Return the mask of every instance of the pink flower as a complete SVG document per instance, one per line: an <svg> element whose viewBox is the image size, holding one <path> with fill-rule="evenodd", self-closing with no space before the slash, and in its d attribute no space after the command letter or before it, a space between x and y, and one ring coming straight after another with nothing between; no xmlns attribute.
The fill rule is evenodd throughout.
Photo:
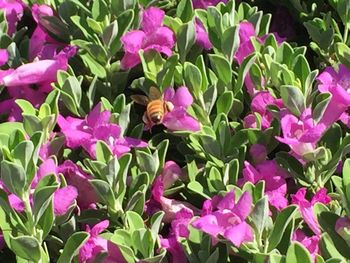
<svg viewBox="0 0 350 263"><path fill-rule="evenodd" d="M147 202L146 211L151 214L158 210L162 210L165 214L163 218L163 222L172 222L176 217L179 212L185 213L198 214L200 210L190 204L184 201L180 201L164 197L164 187L160 177L157 177L153 185L152 190L152 195L151 199Z"/></svg>
<svg viewBox="0 0 350 263"><path fill-rule="evenodd" d="M277 210L281 210L288 205L288 201L285 197L287 193L287 184L285 179L288 175L275 161L271 161L267 160L260 164L259 164L254 168L249 162L245 161L244 163L245 167L243 170L243 178L240 182L241 186L246 182L251 182L255 184L262 180L265 181L265 192L268 198L270 205L274 206Z"/></svg>
<svg viewBox="0 0 350 263"><path fill-rule="evenodd" d="M335 226L335 230L346 242L350 247L350 219L347 217L341 217L337 219Z"/></svg>
<svg viewBox="0 0 350 263"><path fill-rule="evenodd" d="M78 195L77 189L73 186L66 186L56 190L53 195L53 203L54 213L56 216L60 216L66 214L69 208L73 203L76 199ZM57 176L58 172L57 171L57 167L55 163L52 159L47 159L40 165L35 177L34 178L31 185L31 189L35 189L36 186L40 180L44 177L48 175L53 174ZM23 212L25 208L23 201L17 196L13 194L9 194L8 198L11 206L18 212ZM30 198L31 206L33 201L33 196L31 193Z"/></svg>
<svg viewBox="0 0 350 263"><path fill-rule="evenodd" d="M15 102L16 99L25 99L31 103L36 108L40 107L40 106L45 100L45 94L39 90L32 89L29 85L13 87L7 89L8 94L10 98L0 102L0 111L4 114L8 114L8 121L22 121L22 111L18 105Z"/></svg>
<svg viewBox="0 0 350 263"><path fill-rule="evenodd" d="M66 44L58 42L49 36L45 28L42 24L41 17L44 16L54 16L53 11L50 6L34 4L32 7L32 11L33 17L37 25L30 39L29 46L29 60L32 61L36 57L40 58L41 60L46 59L50 59L54 58L57 54L57 50L66 46Z"/></svg>
<svg viewBox="0 0 350 263"><path fill-rule="evenodd" d="M6 18L8 26L8 35L11 36L16 30L16 26L18 21L22 18L23 14L24 6L23 2L19 0L0 0L0 10L3 10L6 16Z"/></svg>
<svg viewBox="0 0 350 263"><path fill-rule="evenodd" d="M318 223L313 211L313 205L318 202L325 204L328 204L331 200L331 199L327 194L327 189L323 188L318 191L313 197L310 203L305 197L306 193L306 188L300 188L296 194L292 195L291 194L292 199L292 203L298 205L299 209L300 212L305 222L316 235L321 235L321 231Z"/></svg>
<svg viewBox="0 0 350 263"><path fill-rule="evenodd" d="M317 142L320 138L322 134L323 130L318 127L315 123L312 117L311 111L310 107L301 114L300 119L291 114L287 114L281 118L281 124L283 137L276 137L277 140L288 145L295 154L302 157L305 154L314 150L315 150Z"/></svg>
<svg viewBox="0 0 350 263"><path fill-rule="evenodd" d="M130 69L137 65L141 62L138 52L142 49L145 53L150 50L155 50L167 56L172 56L172 49L175 44L175 35L168 27L162 26L163 20L165 15L164 11L158 8L154 7L150 7L142 12L141 26L142 30L134 30L125 34L125 35L121 37L121 41L124 47L125 54L121 61L121 67L124 69Z"/></svg>
<svg viewBox="0 0 350 263"><path fill-rule="evenodd" d="M294 232L292 238L293 241L297 241L301 243L310 253L313 260L314 262L315 260L316 254L319 254L319 243L320 237L316 235L314 235L310 237L306 236L302 230L298 229L295 231Z"/></svg>
<svg viewBox="0 0 350 263"><path fill-rule="evenodd" d="M171 223L171 230L169 236L166 238L160 237L161 246L171 253L172 257L172 262L182 263L186 263L187 259L180 242L180 237L189 238L189 233L188 226L193 216L192 212L185 209L181 209L176 215L175 219Z"/></svg>
<svg viewBox="0 0 350 263"><path fill-rule="evenodd" d="M86 230L90 235L89 239L85 243L79 250L79 263L90 263L94 262L95 258L101 253L107 253L106 259L105 257L103 261L105 263L122 263L126 262L120 250L116 244L99 236L99 234L107 228L109 224L109 220L105 220L95 225L91 230L89 226L86 227Z"/></svg>
<svg viewBox="0 0 350 263"><path fill-rule="evenodd" d="M255 164L258 164L263 162L266 160L267 156L267 150L265 146L261 144L254 144L250 147L249 152L249 154L253 160L254 165Z"/></svg>
<svg viewBox="0 0 350 263"><path fill-rule="evenodd" d="M89 181L92 177L84 172L80 167L69 160L66 160L64 163L58 166L58 172L63 174L68 184L73 186L77 189L78 193L77 202L80 209L82 210L90 208L96 208L95 202L96 203L98 199L96 195L95 191Z"/></svg>
<svg viewBox="0 0 350 263"><path fill-rule="evenodd" d="M221 2L227 3L226 2L228 1L226 0L192 0L193 6L196 9L207 9L209 5L210 6L215 6Z"/></svg>
<svg viewBox="0 0 350 263"><path fill-rule="evenodd" d="M76 148L81 146L89 153L91 157L96 158L95 151L96 144L98 140L105 141L112 151L116 156L120 156L130 151L132 147L146 147L148 144L140 140L128 137L122 137L121 132L121 128L116 123L110 123L111 112L106 110L102 112L100 110L102 106L98 103L85 119L81 119L70 117L65 118L59 115L58 120L58 124L60 127L62 132L65 136L67 146L71 148Z"/></svg>
<svg viewBox="0 0 350 263"><path fill-rule="evenodd" d="M240 22L239 25L239 35L240 43L239 47L234 55L234 57L238 64L241 65L246 57L247 57L255 51L254 47L252 43L251 38L255 38L256 40L262 44L264 43L268 35L263 36L259 38L256 34L255 29L253 24L249 22ZM253 82L249 74L247 74L244 81L248 92L251 96L254 95L255 91L255 87ZM277 34L274 34L278 43L278 44L282 43L284 39L280 38ZM265 81L264 79L261 79L261 85L264 85Z"/></svg>
<svg viewBox="0 0 350 263"><path fill-rule="evenodd" d="M196 18L195 20L196 38L196 43L201 47L204 49L209 50L213 47L209 39L208 33L200 20Z"/></svg>
<svg viewBox="0 0 350 263"><path fill-rule="evenodd" d="M171 161L166 161L168 162L165 162L163 170L160 176L161 176L164 187L166 189L170 188L181 176L182 178L182 171L180 167L175 162Z"/></svg>
<svg viewBox="0 0 350 263"><path fill-rule="evenodd" d="M6 49L0 49L0 66L2 66L7 63L9 57L8 53Z"/></svg>
<svg viewBox="0 0 350 263"><path fill-rule="evenodd" d="M176 91L172 88L167 88L164 92L163 98L165 102L170 102L174 107L172 110L164 115L162 122L168 129L173 131L180 130L198 131L200 128L199 122L192 117L187 113L187 109L193 102L193 98L186 86L181 86Z"/></svg>
<svg viewBox="0 0 350 263"><path fill-rule="evenodd" d="M29 84L36 84L56 82L57 70L67 70L68 64L68 56L65 52L61 52L55 59L47 59L25 64L15 69L10 69L2 73L0 79L0 84L6 86L6 87L21 86Z"/></svg>
<svg viewBox="0 0 350 263"><path fill-rule="evenodd" d="M216 207L216 211L210 213L199 218L192 222L192 226L210 235L216 239L220 235L232 242L235 246L239 247L242 243L253 240L253 232L251 228L245 221L250 213L252 205L252 197L248 192L244 192L243 194L237 203L235 203L235 199L233 191L227 193L225 197L218 203Z"/></svg>
<svg viewBox="0 0 350 263"><path fill-rule="evenodd" d="M341 117L341 120L347 125L349 119L347 111L350 105L350 76L350 70L344 65L340 64L338 72L336 72L332 67L328 67L316 78L319 82L318 88L321 93L329 92L332 96L332 97L319 123L323 131L329 127Z"/></svg>
<svg viewBox="0 0 350 263"><path fill-rule="evenodd" d="M272 114L267 108L268 105L273 105L278 107L281 108L283 107L283 103L281 99L277 99L272 96L269 91L260 91L262 92L257 92L254 96L251 103L251 107L252 113L248 115L244 118L244 127L247 128L256 128L256 117L254 113L259 113L261 117L261 128L264 130L270 127L271 123L273 119L273 115Z"/></svg>

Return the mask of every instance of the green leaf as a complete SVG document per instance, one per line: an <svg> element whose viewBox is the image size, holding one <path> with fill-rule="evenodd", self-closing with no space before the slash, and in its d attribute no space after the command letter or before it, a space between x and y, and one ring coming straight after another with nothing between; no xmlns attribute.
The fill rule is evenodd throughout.
<svg viewBox="0 0 350 263"><path fill-rule="evenodd" d="M289 223L293 218L296 211L296 206L289 206L284 209L278 214L273 227L272 231L269 236L268 240L269 240L268 246L268 250L269 252L277 246L281 240L284 233Z"/></svg>
<svg viewBox="0 0 350 263"><path fill-rule="evenodd" d="M127 211L126 214L126 218L130 231L132 232L136 230L145 228L145 226L142 218L140 215L133 211Z"/></svg>
<svg viewBox="0 0 350 263"><path fill-rule="evenodd" d="M232 80L232 73L231 66L228 60L225 58L219 55L215 54L210 54L209 57L210 63L213 69L213 70L219 79L226 85L228 85Z"/></svg>
<svg viewBox="0 0 350 263"><path fill-rule="evenodd" d="M1 163L1 178L3 182L7 188L11 193L13 193L19 197L23 197L24 194L27 181L27 178L24 170L23 167L17 164L9 162L10 161L3 160Z"/></svg>
<svg viewBox="0 0 350 263"><path fill-rule="evenodd" d="M36 222L38 222L50 204L51 203L54 192L58 189L58 184L55 185L43 187L35 191L33 199L33 214Z"/></svg>
<svg viewBox="0 0 350 263"><path fill-rule="evenodd" d="M185 23L189 22L192 19L193 15L193 10L192 1L190 0L181 0L178 5L176 11L176 17L178 17Z"/></svg>
<svg viewBox="0 0 350 263"><path fill-rule="evenodd" d="M72 262L74 257L74 256L78 254L79 250L88 239L91 236L87 233L85 232L76 232L68 239L65 245L62 253L57 262L58 263L63 263Z"/></svg>
<svg viewBox="0 0 350 263"><path fill-rule="evenodd" d="M345 65L349 68L350 66L350 49L346 44L342 43L336 43L335 46L335 50L338 57L341 63Z"/></svg>
<svg viewBox="0 0 350 263"><path fill-rule="evenodd" d="M350 184L350 159L346 159L346 160L343 165L343 183L345 187Z"/></svg>
<svg viewBox="0 0 350 263"><path fill-rule="evenodd" d="M240 44L239 32L239 28L236 26L232 27L230 27L224 31L222 39L221 47L222 51L226 58L231 64L233 61L234 55L238 48Z"/></svg>
<svg viewBox="0 0 350 263"><path fill-rule="evenodd" d="M233 92L231 91L225 91L218 99L216 104L217 114L223 113L227 115L230 111L232 107L233 103Z"/></svg>
<svg viewBox="0 0 350 263"><path fill-rule="evenodd" d="M193 93L197 98L199 97L201 93L201 89L202 77L201 72L196 66L189 62L185 62L184 65L184 78L186 85Z"/></svg>
<svg viewBox="0 0 350 263"><path fill-rule="evenodd" d="M16 101L15 99L16 104L20 107L23 113L31 115L36 115L36 110L31 103L25 100L21 99L17 99Z"/></svg>
<svg viewBox="0 0 350 263"><path fill-rule="evenodd" d="M22 258L36 262L39 262L41 258L41 248L39 243L37 239L33 237L29 236L22 236L14 237L10 234L10 240L11 248L17 256L22 257Z"/></svg>
<svg viewBox="0 0 350 263"><path fill-rule="evenodd" d="M308 251L303 245L298 242L293 242L289 248L287 252L286 258L286 262L305 263L312 263L312 260L310 255Z"/></svg>
<svg viewBox="0 0 350 263"><path fill-rule="evenodd" d="M294 114L298 116L302 115L301 114L305 109L305 100L303 95L300 89L296 87L288 85L283 85L280 87L281 91L281 96L285 106Z"/></svg>
<svg viewBox="0 0 350 263"><path fill-rule="evenodd" d="M181 61L184 62L189 51L194 44L195 42L195 38L196 34L195 31L195 27L193 21L191 21L182 25L181 25L177 33L177 44Z"/></svg>
<svg viewBox="0 0 350 263"><path fill-rule="evenodd" d="M88 181L91 183L100 199L102 200L102 202L109 206L108 207L108 208L115 212L119 210L119 207L116 207L116 203L114 194L110 186L107 182L97 179L93 179Z"/></svg>
<svg viewBox="0 0 350 263"><path fill-rule="evenodd" d="M110 48L114 41L116 41L116 39L118 35L118 21L116 20L114 21L104 29L104 31L102 37L103 42L105 45L106 46Z"/></svg>
<svg viewBox="0 0 350 263"><path fill-rule="evenodd" d="M32 141L22 141L15 147L12 153L13 156L15 160L19 161L18 164L21 164L25 171L26 170L27 170L28 163L29 163L32 157L34 149L34 145L33 145Z"/></svg>
<svg viewBox="0 0 350 263"><path fill-rule="evenodd" d="M101 162L103 163L107 163L112 159L113 155L112 151L110 149L107 144L103 141L101 141L99 140L96 144L96 149L95 147L96 155L96 160Z"/></svg>
<svg viewBox="0 0 350 263"><path fill-rule="evenodd" d="M255 227L260 235L261 236L268 218L269 208L268 200L266 196L263 197L263 198L258 201L255 205L253 210L251 214L253 225L254 223Z"/></svg>

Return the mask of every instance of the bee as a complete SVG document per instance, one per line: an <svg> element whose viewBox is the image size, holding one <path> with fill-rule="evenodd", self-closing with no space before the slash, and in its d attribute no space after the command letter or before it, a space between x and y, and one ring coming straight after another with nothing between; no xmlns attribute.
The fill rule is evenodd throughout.
<svg viewBox="0 0 350 263"><path fill-rule="evenodd" d="M144 95L132 95L131 98L134 102L138 103L138 104L146 106L146 110L142 118L145 123L151 127L155 125L161 124L164 116L167 112L169 112L173 110L174 106L171 102L165 101L163 100L162 95L159 90L155 87L151 86L149 91L149 95L148 97Z"/></svg>

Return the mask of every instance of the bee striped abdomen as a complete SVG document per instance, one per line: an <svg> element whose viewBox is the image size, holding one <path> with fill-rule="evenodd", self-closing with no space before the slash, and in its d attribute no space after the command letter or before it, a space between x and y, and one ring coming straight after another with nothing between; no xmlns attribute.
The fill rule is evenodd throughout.
<svg viewBox="0 0 350 263"><path fill-rule="evenodd" d="M147 106L147 113L149 120L151 120L153 123L158 124L161 122L164 114L164 102L161 100L152 100L154 101L150 101Z"/></svg>

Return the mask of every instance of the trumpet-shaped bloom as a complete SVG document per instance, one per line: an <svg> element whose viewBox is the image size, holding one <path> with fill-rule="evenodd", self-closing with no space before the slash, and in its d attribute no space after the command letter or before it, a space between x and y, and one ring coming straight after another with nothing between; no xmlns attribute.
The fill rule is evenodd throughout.
<svg viewBox="0 0 350 263"><path fill-rule="evenodd" d="M187 87L181 86L176 91L172 88L168 88L164 91L163 98L165 102L170 102L174 107L171 111L166 113L163 118L162 123L164 125L170 130L182 130L197 131L201 128L199 122L192 117L187 113L187 109L193 102L193 98L189 91L188 91Z"/></svg>
<svg viewBox="0 0 350 263"><path fill-rule="evenodd" d="M320 236L315 235L311 236L310 237L305 235L303 231L299 229L297 229L293 234L292 239L293 241L297 241L301 243L310 253L314 261L317 253L318 255L319 251L319 244Z"/></svg>
<svg viewBox="0 0 350 263"><path fill-rule="evenodd" d="M183 173L179 165L172 161L167 161L164 165L163 171L162 172L160 176L161 176L163 185L164 185L164 188L167 189L173 185L177 180L179 180Z"/></svg>
<svg viewBox="0 0 350 263"><path fill-rule="evenodd" d="M171 223L171 230L169 236L166 238L160 237L161 246L171 253L172 257L172 262L185 263L188 261L182 247L179 242L181 237L185 238L189 238L189 233L188 226L190 222L194 215L189 211L185 209L181 209L176 215L175 219Z"/></svg>
<svg viewBox="0 0 350 263"><path fill-rule="evenodd" d="M154 7L150 7L142 12L141 26L141 30L134 30L125 34L125 35L121 37L121 41L124 47L125 53L121 61L121 67L124 69L130 69L137 65L141 62L138 51L143 50L146 52L151 50L155 50L167 56L172 56L172 49L175 44L175 35L168 27L162 26L163 20L165 15L164 11L158 8Z"/></svg>
<svg viewBox="0 0 350 263"><path fill-rule="evenodd" d="M252 197L248 192L244 192L243 194L237 203L235 203L234 191L230 191L216 206L216 210L210 213L199 218L192 222L192 226L210 235L216 239L219 235L231 241L234 245L238 247L244 242L253 240L253 232L251 228L245 221L250 213L252 205Z"/></svg>
<svg viewBox="0 0 350 263"><path fill-rule="evenodd" d="M147 210L149 214L157 211L155 210L161 210L165 212L163 219L164 222L172 222L176 217L179 212L185 213L185 212L193 214L199 214L199 209L198 209L189 203L184 201L180 201L164 197L164 188L162 178L158 177L155 181L152 190L152 197L149 201L147 205Z"/></svg>
<svg viewBox="0 0 350 263"><path fill-rule="evenodd" d="M244 118L244 127L247 128L256 128L257 124L256 123L256 117L254 113L259 113L261 117L261 128L264 130L270 127L271 123L273 119L273 116L271 112L267 110L267 106L269 105L273 105L278 107L281 108L283 107L283 103L281 99L277 99L272 96L269 91L263 91L256 93L253 98L251 103L251 107L252 113L248 115Z"/></svg>
<svg viewBox="0 0 350 263"><path fill-rule="evenodd" d="M261 144L255 144L251 146L249 150L249 154L253 160L254 165L255 164L257 164L261 163L265 161L267 157L267 150L265 146Z"/></svg>
<svg viewBox="0 0 350 263"><path fill-rule="evenodd" d="M335 226L335 231L346 241L349 246L350 244L350 219L347 217L339 217L341 218L337 219Z"/></svg>
<svg viewBox="0 0 350 263"><path fill-rule="evenodd" d="M3 10L6 16L6 18L8 26L8 35L11 36L15 32L17 23L22 17L23 16L24 6L23 2L20 0L0 0L0 10Z"/></svg>
<svg viewBox="0 0 350 263"><path fill-rule="evenodd" d="M54 213L56 216L60 216L66 214L69 208L73 203L76 199L78 195L77 189L73 186L69 185L58 189L53 193L53 203ZM40 165L31 185L31 189L35 189L36 186L40 180L44 177L48 175L53 174L57 176L57 167L55 163L52 159L47 159ZM15 210L19 212L23 212L25 208L23 201L18 197L11 193L8 196L10 204ZM34 196L30 195L30 201L32 205L33 197Z"/></svg>
<svg viewBox="0 0 350 263"><path fill-rule="evenodd" d="M309 201L305 198L306 192L306 188L300 188L295 195L291 195L292 199L292 203L298 205L299 209L300 212L305 222L315 234L319 236L321 232L319 225L313 211L313 207L315 203L319 202L324 204L328 204L331 200L331 199L327 194L327 189L323 188L318 191L312 198L311 202Z"/></svg>
<svg viewBox="0 0 350 263"><path fill-rule="evenodd" d="M86 231L90 234L89 238L79 250L79 263L92 263L100 253L107 253L107 255L103 262L118 263L122 263L126 262L118 246L112 242L101 237L98 235L101 233L107 228L109 224L109 220L104 220L91 228L91 230L89 226L86 227Z"/></svg>
<svg viewBox="0 0 350 263"><path fill-rule="evenodd" d="M341 117L345 124L348 124L348 113L345 113L350 106L350 70L346 66L341 64L337 73L332 67L328 67L316 78L319 82L318 88L321 93L325 93L326 92L331 93L332 97L319 123L322 130L325 130Z"/></svg>
<svg viewBox="0 0 350 263"><path fill-rule="evenodd" d="M274 206L277 210L281 210L288 205L288 201L285 196L287 192L287 184L285 179L289 175L274 161L266 161L253 167L249 162L245 161L245 167L243 170L243 179L240 183L242 184L249 181L255 184L262 180L265 181L265 192L268 198L270 205Z"/></svg>
<svg viewBox="0 0 350 263"><path fill-rule="evenodd" d="M60 52L54 59L47 59L25 64L15 69L10 69L1 73L0 78L0 84L7 87L20 86L31 84L35 84L50 83L56 81L57 70L67 70L68 64L68 60L71 56L75 54L76 48L70 47Z"/></svg>
<svg viewBox="0 0 350 263"><path fill-rule="evenodd" d="M196 39L196 43L201 47L204 49L209 50L213 47L209 39L208 33L200 20L196 18L195 21Z"/></svg>
<svg viewBox="0 0 350 263"><path fill-rule="evenodd" d="M206 9L210 6L215 6L221 2L227 3L227 0L192 0L193 6L196 9Z"/></svg>
<svg viewBox="0 0 350 263"><path fill-rule="evenodd" d="M57 54L57 50L63 48L67 45L59 42L50 37L42 23L42 16L54 16L53 10L48 5L42 5L34 4L32 7L32 11L33 17L37 25L30 39L28 56L31 61L36 57L42 60L45 59L53 59Z"/></svg>
<svg viewBox="0 0 350 263"><path fill-rule="evenodd" d="M305 154L313 151L316 147L317 142L320 138L323 132L323 130L319 128L319 125L316 125L312 117L311 111L308 107L302 114L299 119L291 114L287 114L281 118L281 124L283 137L276 137L277 140L288 145L295 154L302 157Z"/></svg>
<svg viewBox="0 0 350 263"><path fill-rule="evenodd" d="M111 112L106 110L101 113L101 106L99 103L89 114L85 119L81 119L70 117L65 118L61 116L58 117L58 124L60 127L62 132L65 136L67 146L71 148L75 148L82 146L94 159L96 156L96 144L99 139L107 143L113 153L117 156L119 156L130 151L132 147L146 147L147 143L140 140L128 137L122 137L120 126L114 123L110 123Z"/></svg>
<svg viewBox="0 0 350 263"><path fill-rule="evenodd" d="M6 49L0 49L0 66L2 66L7 63L9 57L8 53Z"/></svg>
<svg viewBox="0 0 350 263"><path fill-rule="evenodd" d="M73 186L77 189L78 193L77 202L80 209L82 210L90 208L96 208L96 203L98 199L94 189L89 181L93 177L83 172L81 168L70 160L66 160L63 164L59 165L57 169L59 173L63 174L68 184Z"/></svg>

